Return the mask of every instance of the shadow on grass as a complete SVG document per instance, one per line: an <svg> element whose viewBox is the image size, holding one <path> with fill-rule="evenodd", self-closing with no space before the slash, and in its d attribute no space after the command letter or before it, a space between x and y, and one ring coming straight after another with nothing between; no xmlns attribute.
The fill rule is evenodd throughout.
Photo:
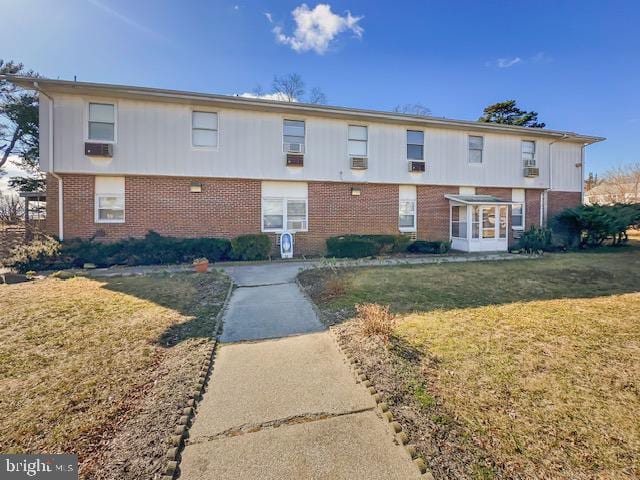
<svg viewBox="0 0 640 480"><path fill-rule="evenodd" d="M184 273L146 275L142 276L118 277L99 279L104 284L103 288L135 297L177 312L186 317L186 321L172 325L161 334L156 343L162 347L169 348L174 346L183 341L191 339L200 339L211 340L216 334L216 317L223 305L229 285L229 280L227 276L219 272L211 272L206 274Z"/></svg>
<svg viewBox="0 0 640 480"><path fill-rule="evenodd" d="M611 248L594 253L571 253L547 255L541 259L492 262L434 264L430 265L357 268L339 272L340 276L345 283L344 294L331 298L324 296L322 285L330 274L319 270L303 272L300 279L316 301L328 315L334 314L338 320L352 317L357 303L376 303L390 306L395 313L426 312L441 309L447 310L522 302L568 298L590 298L636 292L640 291L640 249L633 247Z"/></svg>

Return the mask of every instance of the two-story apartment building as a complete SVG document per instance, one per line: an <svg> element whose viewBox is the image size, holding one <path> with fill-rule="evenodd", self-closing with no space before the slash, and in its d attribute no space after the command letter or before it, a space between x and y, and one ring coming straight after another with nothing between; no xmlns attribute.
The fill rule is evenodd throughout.
<svg viewBox="0 0 640 480"><path fill-rule="evenodd" d="M518 233L529 225L543 225L555 212L582 202L585 146L603 139L566 132L364 110L128 86L14 77L15 84L39 90L41 168L47 172L47 229L61 239L98 238L106 241L146 234L150 229L165 235L190 237L207 236L233 237L240 234L266 232L274 238L286 230L294 234L296 254L318 254L324 251L326 237L350 233L407 234L423 240L452 239L454 249L469 251L506 250Z"/></svg>

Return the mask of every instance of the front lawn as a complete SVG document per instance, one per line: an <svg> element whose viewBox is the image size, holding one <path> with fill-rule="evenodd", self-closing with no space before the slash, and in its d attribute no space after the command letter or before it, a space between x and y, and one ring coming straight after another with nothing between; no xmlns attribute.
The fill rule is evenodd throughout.
<svg viewBox="0 0 640 480"><path fill-rule="evenodd" d="M380 303L399 314L399 322L390 341L364 336L356 319L337 326L337 333L346 339L418 449L438 478L639 478L640 470L640 306L640 251L633 247L610 251L549 255L541 260L397 267L358 268L331 274L330 270L302 272L301 280L329 321L353 318L356 303Z"/></svg>
<svg viewBox="0 0 640 480"><path fill-rule="evenodd" d="M78 277L67 280L51 278L18 285L0 285L0 452L71 452L80 454L83 476L111 478L151 478L160 466L163 443L179 415L179 403L193 387L205 350L211 346L214 318L223 302L229 283L228 278L220 273L203 274L174 274L96 279Z"/></svg>

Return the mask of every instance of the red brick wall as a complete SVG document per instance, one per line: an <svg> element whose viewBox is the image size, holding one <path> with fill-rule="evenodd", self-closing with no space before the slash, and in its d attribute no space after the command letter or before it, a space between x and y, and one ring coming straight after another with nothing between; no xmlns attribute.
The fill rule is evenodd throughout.
<svg viewBox="0 0 640 480"><path fill-rule="evenodd" d="M59 236L58 215L59 211L58 206L58 180L50 174L47 174L46 179L46 189L47 195L46 212L46 216L44 228L45 232L49 234L57 237Z"/></svg>
<svg viewBox="0 0 640 480"><path fill-rule="evenodd" d="M347 234L398 234L399 196L399 186L391 184L360 184L329 182L308 182L308 227L309 231L296 234L295 245L296 251L308 254L322 254L325 250L325 240L332 236ZM359 188L361 192L360 197L351 195L351 187Z"/></svg>
<svg viewBox="0 0 640 480"><path fill-rule="evenodd" d="M550 225L553 217L561 212L565 209L577 206L581 204L581 192L548 191L547 198L548 203L547 208L547 218Z"/></svg>
<svg viewBox="0 0 640 480"><path fill-rule="evenodd" d="M261 184L260 180L138 176L125 176L125 224L94 223L95 177L90 175L69 175L63 174L65 239L98 237L110 241L131 236L142 237L151 229L163 235L187 237L217 236L230 238L241 234L259 233L261 229ZM391 184L360 184L329 182L308 182L308 209L309 231L295 234L295 253L308 255L324 253L327 237L345 234L397 234L399 186ZM449 202L444 194L458 194L458 186L417 186L417 235L419 239L444 240L449 239ZM48 178L47 230L57 235L57 179ZM526 190L526 222L539 224L539 190ZM482 188L478 187L477 194L490 194L506 200L511 200L511 188ZM191 182L198 182L203 185L201 193L190 193ZM360 189L361 196L351 196L352 186ZM275 250L276 235L271 234Z"/></svg>
<svg viewBox="0 0 640 480"><path fill-rule="evenodd" d="M261 200L261 182L253 180L138 176L125 176L125 224L94 223L95 176L86 175L61 175L63 179L64 207L64 238L89 238L96 235L107 240L114 240L131 236L142 237L151 229L163 235L186 237L211 236L232 237L240 234L253 233L260 230ZM190 193L191 181L202 183L202 193Z"/></svg>
<svg viewBox="0 0 640 480"><path fill-rule="evenodd" d="M540 197L542 190L531 189L525 191L525 227L527 230L530 226L534 225L540 227Z"/></svg>
<svg viewBox="0 0 640 480"><path fill-rule="evenodd" d="M449 219L450 214L449 201L445 198L445 194L459 194L459 187L455 186L417 186L417 238L423 240L449 240Z"/></svg>

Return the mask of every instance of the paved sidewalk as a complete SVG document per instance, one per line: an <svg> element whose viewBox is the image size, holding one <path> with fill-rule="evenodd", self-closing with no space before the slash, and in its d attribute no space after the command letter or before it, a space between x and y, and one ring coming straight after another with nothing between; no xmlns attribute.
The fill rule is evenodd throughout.
<svg viewBox="0 0 640 480"><path fill-rule="evenodd" d="M300 265L289 263L225 267L237 286L223 320L222 342L205 395L199 406L180 465L181 479L194 480L232 479L403 480L420 479L418 470L394 439L389 427L375 414L375 402L363 386L355 382L328 332L321 325L312 307L294 282Z"/></svg>

